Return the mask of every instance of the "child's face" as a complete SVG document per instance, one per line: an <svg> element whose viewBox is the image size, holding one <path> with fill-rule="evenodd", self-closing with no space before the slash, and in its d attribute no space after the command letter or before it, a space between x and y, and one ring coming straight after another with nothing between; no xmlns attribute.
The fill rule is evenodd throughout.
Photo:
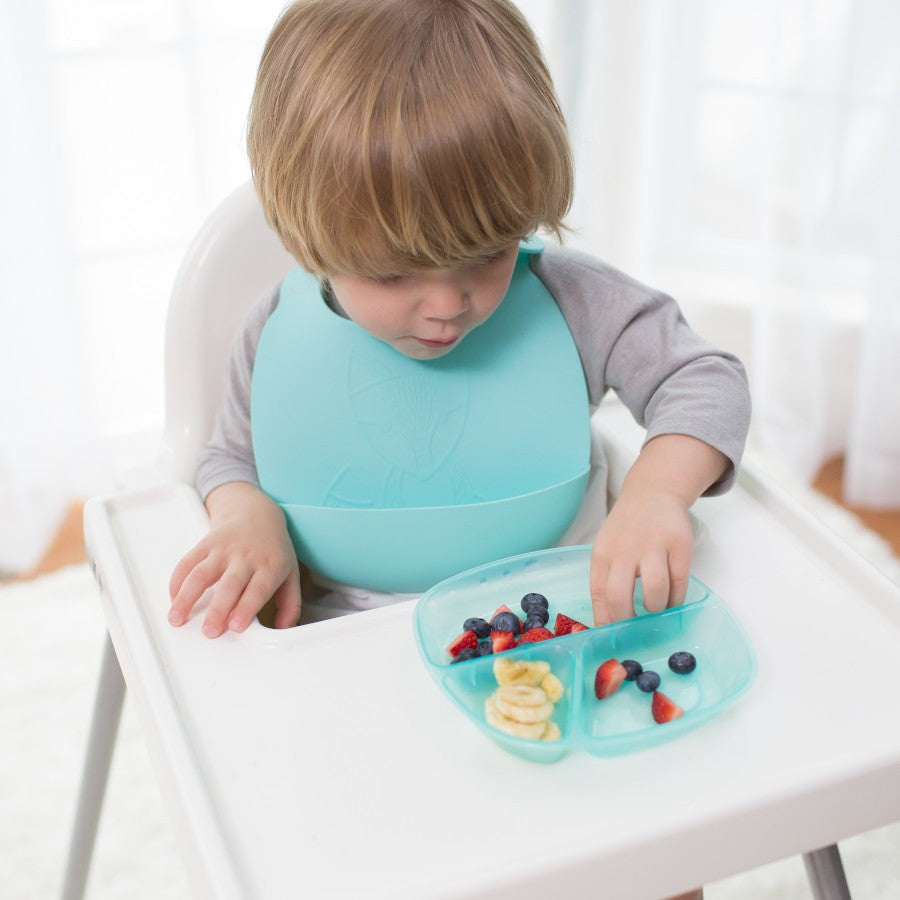
<svg viewBox="0 0 900 900"><path fill-rule="evenodd" d="M513 244L490 260L447 270L431 270L385 279L373 279L355 276L335 276L328 279L339 303L348 316L363 329L405 355L417 359L433 359L448 354L471 331L485 322L498 307L508 289L517 256L517 244Z"/></svg>

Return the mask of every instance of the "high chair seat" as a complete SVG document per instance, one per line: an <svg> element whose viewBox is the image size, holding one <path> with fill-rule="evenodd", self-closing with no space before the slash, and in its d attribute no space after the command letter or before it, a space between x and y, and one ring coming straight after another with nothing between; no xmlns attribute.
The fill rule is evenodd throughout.
<svg viewBox="0 0 900 900"><path fill-rule="evenodd" d="M209 521L189 477L212 425L229 338L249 303L293 265L265 224L248 186L229 197L200 233L178 277L167 329L167 405L165 434L156 483L89 500L85 510L85 533L109 633L62 896L75 899L83 893L126 680L135 703L195 896L212 898L347 897L422 900L427 897L539 898L601 895L624 899L668 896L793 853L804 853L813 893L820 900L850 897L835 840L900 819L900 720L893 714L895 661L900 643L900 591L747 463L733 492L695 505L710 534L696 552L693 572L728 602L755 646L760 673L741 701L698 729L660 747L606 759L575 753L543 769L506 754L467 723L433 684L414 647L411 601L277 632L255 621L245 633L208 640L201 635L202 609L178 630L167 624L169 574L176 562L206 531ZM613 493L637 453L642 433L622 405L610 400L595 415L604 437ZM835 676L835 661L849 656L865 665L865 679Z"/></svg>

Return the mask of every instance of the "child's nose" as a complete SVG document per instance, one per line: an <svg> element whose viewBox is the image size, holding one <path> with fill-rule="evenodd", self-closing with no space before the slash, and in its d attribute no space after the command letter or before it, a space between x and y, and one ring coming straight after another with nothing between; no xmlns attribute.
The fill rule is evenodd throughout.
<svg viewBox="0 0 900 900"><path fill-rule="evenodd" d="M469 292L458 287L444 286L430 291L424 301L422 310L424 317L430 319L451 320L457 318L469 309L470 303Z"/></svg>

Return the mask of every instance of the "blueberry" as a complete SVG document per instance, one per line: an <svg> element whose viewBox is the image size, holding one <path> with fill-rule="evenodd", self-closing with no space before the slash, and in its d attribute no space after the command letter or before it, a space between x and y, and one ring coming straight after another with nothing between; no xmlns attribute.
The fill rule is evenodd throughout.
<svg viewBox="0 0 900 900"><path fill-rule="evenodd" d="M514 613L510 612L501 612L495 616L491 624L491 628L496 631L510 632L516 635L519 631L520 621Z"/></svg>
<svg viewBox="0 0 900 900"><path fill-rule="evenodd" d="M526 621L537 621L542 626L546 625L549 618L549 612L541 606L534 606L527 614Z"/></svg>
<svg viewBox="0 0 900 900"><path fill-rule="evenodd" d="M459 651L459 652L452 662L455 663L475 658L478 654L475 648L467 647Z"/></svg>
<svg viewBox="0 0 900 900"><path fill-rule="evenodd" d="M668 662L669 668L674 672L678 674L689 674L696 668L696 659L690 652L684 651L678 651L670 656Z"/></svg>
<svg viewBox="0 0 900 900"><path fill-rule="evenodd" d="M638 688L644 692L651 693L659 687L660 683L660 676L655 672L651 670L646 670L636 677L635 681Z"/></svg>
<svg viewBox="0 0 900 900"><path fill-rule="evenodd" d="M643 668L641 664L635 660L627 659L622 661L621 664L627 671L626 680L633 681L643 672Z"/></svg>
<svg viewBox="0 0 900 900"><path fill-rule="evenodd" d="M481 657L487 655L493 654L493 644L489 641L483 641L478 644L476 650L477 656Z"/></svg>
<svg viewBox="0 0 900 900"><path fill-rule="evenodd" d="M537 593L528 593L521 599L521 607L527 614L531 611L533 607L538 606L542 607L547 610L549 605L547 599L544 595Z"/></svg>
<svg viewBox="0 0 900 900"><path fill-rule="evenodd" d="M533 628L542 627L546 624L547 618L545 618L530 612L527 616L524 623L523 630L527 631Z"/></svg>
<svg viewBox="0 0 900 900"><path fill-rule="evenodd" d="M491 628L490 624L482 618L473 618L465 619L463 626L463 631L473 631L479 639L488 638Z"/></svg>

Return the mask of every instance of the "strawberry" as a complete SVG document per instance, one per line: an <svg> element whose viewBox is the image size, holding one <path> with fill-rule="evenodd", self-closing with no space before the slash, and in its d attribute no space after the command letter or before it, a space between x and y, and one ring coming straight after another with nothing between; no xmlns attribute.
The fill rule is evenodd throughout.
<svg viewBox="0 0 900 900"><path fill-rule="evenodd" d="M537 642L553 638L555 634L543 627L534 627L524 632L519 640L519 644Z"/></svg>
<svg viewBox="0 0 900 900"><path fill-rule="evenodd" d="M595 693L598 700L605 699L614 693L625 679L627 675L627 671L616 659L612 658L599 665L595 678Z"/></svg>
<svg viewBox="0 0 900 900"><path fill-rule="evenodd" d="M459 635L447 646L446 651L451 657L456 658L460 651L465 648L469 648L473 649L477 648L478 639L474 631L467 631L463 632Z"/></svg>
<svg viewBox="0 0 900 900"><path fill-rule="evenodd" d="M684 715L684 711L681 707L660 691L654 691L651 706L653 718L657 723L662 724L671 721Z"/></svg>
<svg viewBox="0 0 900 900"><path fill-rule="evenodd" d="M588 626L561 613L557 613L554 628L554 632L556 636L566 635L572 633L588 630Z"/></svg>
<svg viewBox="0 0 900 900"><path fill-rule="evenodd" d="M491 631L490 635L490 639L492 643L494 653L498 653L512 648L516 646L516 640L514 636L511 632L503 631Z"/></svg>

